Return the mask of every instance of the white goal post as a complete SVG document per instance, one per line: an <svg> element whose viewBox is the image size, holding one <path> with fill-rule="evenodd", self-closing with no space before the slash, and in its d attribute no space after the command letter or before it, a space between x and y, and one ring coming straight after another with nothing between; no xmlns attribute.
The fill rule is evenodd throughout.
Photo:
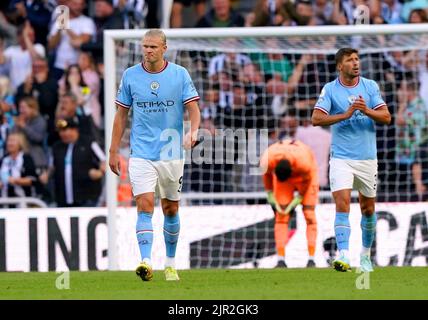
<svg viewBox="0 0 428 320"><path fill-rule="evenodd" d="M283 27L226 28L170 29L164 29L168 41L179 39L195 41L199 40L204 41L217 38L231 38L244 39L248 38L261 39L268 37L274 37L285 39L296 37L346 36L362 36L395 35L400 36L428 34L428 24L408 24L406 25L359 25L337 26ZM110 144L113 123L116 107L114 103L117 91L118 77L124 70L117 71L116 41L132 40L139 41L147 30L104 30L104 45L105 117L105 143L107 155ZM117 234L116 223L117 193L118 179L110 170L106 172L106 200L108 208L108 226L109 242L108 246L109 270L118 270L118 257L116 248ZM300 52L316 53L317 49L309 46ZM414 46L422 45L418 39ZM428 47L428 43L424 43L423 47Z"/></svg>

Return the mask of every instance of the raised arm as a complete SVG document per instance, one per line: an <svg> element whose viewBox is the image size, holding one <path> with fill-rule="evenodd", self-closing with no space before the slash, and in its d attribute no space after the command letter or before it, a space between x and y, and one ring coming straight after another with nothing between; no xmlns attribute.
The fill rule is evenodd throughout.
<svg viewBox="0 0 428 320"><path fill-rule="evenodd" d="M57 30L56 33L50 36L49 35L48 42L48 48L49 50L53 50L56 49L60 42L62 34L62 30Z"/></svg>

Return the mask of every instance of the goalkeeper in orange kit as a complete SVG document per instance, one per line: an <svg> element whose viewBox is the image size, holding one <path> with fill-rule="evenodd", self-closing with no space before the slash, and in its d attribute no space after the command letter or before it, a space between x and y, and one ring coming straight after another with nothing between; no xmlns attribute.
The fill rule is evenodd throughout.
<svg viewBox="0 0 428 320"><path fill-rule="evenodd" d="M272 144L263 154L260 162L261 166L264 170L263 182L268 195L268 201L274 209L275 213L275 221L274 234L278 259L277 267L286 267L285 258L285 250L288 240L288 226L290 215L298 204L302 202L303 212L307 226L306 230L309 258L307 267L315 267L314 257L316 244L317 230L317 225L315 213L315 209L318 199L319 185L317 164L312 150L306 145L300 141L292 139L285 139ZM294 197L296 190L298 195Z"/></svg>

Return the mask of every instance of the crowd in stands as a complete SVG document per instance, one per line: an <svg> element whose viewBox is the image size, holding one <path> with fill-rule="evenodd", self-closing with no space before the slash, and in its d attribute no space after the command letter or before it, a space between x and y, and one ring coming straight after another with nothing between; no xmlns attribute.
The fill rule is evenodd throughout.
<svg viewBox="0 0 428 320"><path fill-rule="evenodd" d="M54 206L96 206L105 204L103 189L106 166L104 148L103 31L107 29L157 28L161 26L161 0L8 0L0 3L0 190L3 197L35 196ZM202 74L194 80L201 94L202 127L211 131L220 128L269 128L271 141L286 136L299 138L313 147L320 163L321 186L328 189L328 149L330 138L328 130L310 126L310 112L323 85L336 77L334 56L269 53L217 53L207 56L197 53L191 58ZM395 126L380 129L380 171L387 175L379 178L394 181L408 180L412 190L406 190L419 199L428 197L428 138L427 127L428 75L426 54L414 51L362 56L363 70L370 62L368 77L379 81L395 119ZM251 1L223 0L174 0L171 7L170 28L201 27L237 27L331 25L355 24L355 9L362 4L368 6L370 23L428 23L428 0L255 0ZM249 176L246 165L212 164L190 165L187 171L189 176L188 190L200 192L257 191L262 189L260 177ZM69 10L69 19L66 29L57 23L64 13L60 8L65 5ZM120 194L124 201L131 198L129 187L123 184ZM184 18L185 10L194 10L193 20ZM273 38L267 45L274 48L277 44ZM398 137L393 142L386 137ZM390 192L401 195L395 189Z"/></svg>

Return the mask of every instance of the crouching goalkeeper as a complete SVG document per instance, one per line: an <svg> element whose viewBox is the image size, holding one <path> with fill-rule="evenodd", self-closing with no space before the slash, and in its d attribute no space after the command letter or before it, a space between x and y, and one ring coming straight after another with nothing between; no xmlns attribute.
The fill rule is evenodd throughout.
<svg viewBox="0 0 428 320"><path fill-rule="evenodd" d="M285 258L285 248L289 239L288 234L288 226L290 218L290 214L299 203L302 203L304 216L306 221L307 228L306 232L309 257L306 267L315 267L314 257L316 244L317 230L317 225L315 213L315 209L318 199L319 185L317 164L312 150L306 145L300 141L291 139L284 139L273 144L266 150L262 156L260 164L264 172L263 180L265 188L268 194L268 201L275 210L275 219L274 234L278 259L278 263L277 267L286 267ZM299 194L294 198L295 192Z"/></svg>

